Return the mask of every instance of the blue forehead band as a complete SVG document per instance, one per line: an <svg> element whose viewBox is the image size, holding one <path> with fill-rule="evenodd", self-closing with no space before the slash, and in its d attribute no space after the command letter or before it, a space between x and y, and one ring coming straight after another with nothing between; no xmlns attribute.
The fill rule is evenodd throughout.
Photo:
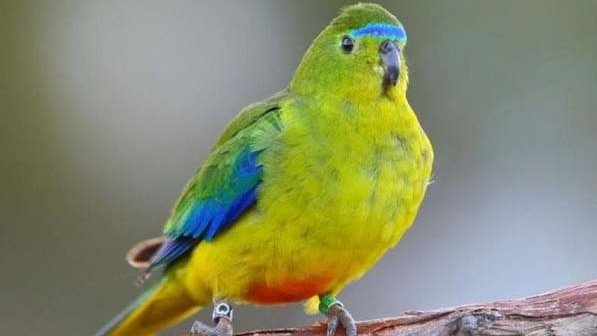
<svg viewBox="0 0 597 336"><path fill-rule="evenodd" d="M357 38L366 36L370 36L378 38L383 39L397 40L402 43L406 43L407 39L406 33L404 29L401 25L396 25L384 23L372 23L364 26L360 28L353 30L348 35L353 38Z"/></svg>

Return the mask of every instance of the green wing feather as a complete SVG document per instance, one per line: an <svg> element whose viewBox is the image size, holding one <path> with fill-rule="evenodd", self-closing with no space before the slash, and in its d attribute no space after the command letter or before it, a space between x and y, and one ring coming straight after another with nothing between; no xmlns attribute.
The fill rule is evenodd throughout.
<svg viewBox="0 0 597 336"><path fill-rule="evenodd" d="M259 156L276 138L282 128L279 117L280 110L279 103L285 95L284 91L267 100L248 106L227 126L202 166L187 184L173 209L171 216L165 225L164 232L168 239L154 256L151 268L172 262L202 240L211 240L231 224L257 201L257 188L262 178L262 168L259 162Z"/></svg>

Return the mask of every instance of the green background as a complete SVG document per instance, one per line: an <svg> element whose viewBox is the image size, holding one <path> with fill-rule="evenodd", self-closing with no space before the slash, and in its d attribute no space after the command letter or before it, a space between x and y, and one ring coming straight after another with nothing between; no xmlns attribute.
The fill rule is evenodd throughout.
<svg viewBox="0 0 597 336"><path fill-rule="evenodd" d="M221 128L243 106L283 88L311 40L347 1L13 1L1 0L0 13L0 335L89 335L140 292L132 285L137 274L124 263L124 254L134 242L158 234L180 189L204 157ZM406 51L411 71L410 99L436 149L435 178L413 230L365 278L346 289L341 298L358 319L395 315L406 310L425 309L529 295L597 277L597 19L597 1L381 1L402 20L410 37ZM299 326L320 318L303 316L300 304L283 308L238 308L234 314L237 330L278 326ZM198 317L207 322L212 309L206 309Z"/></svg>

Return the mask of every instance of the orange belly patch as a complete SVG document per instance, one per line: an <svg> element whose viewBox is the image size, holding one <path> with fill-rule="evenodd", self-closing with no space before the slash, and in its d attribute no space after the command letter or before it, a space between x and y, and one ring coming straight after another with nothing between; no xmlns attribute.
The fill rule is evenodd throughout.
<svg viewBox="0 0 597 336"><path fill-rule="evenodd" d="M330 279L325 279L319 278L317 279L287 280L273 284L262 283L254 284L244 298L247 301L259 304L277 304L293 302L304 300L322 293L329 290Z"/></svg>

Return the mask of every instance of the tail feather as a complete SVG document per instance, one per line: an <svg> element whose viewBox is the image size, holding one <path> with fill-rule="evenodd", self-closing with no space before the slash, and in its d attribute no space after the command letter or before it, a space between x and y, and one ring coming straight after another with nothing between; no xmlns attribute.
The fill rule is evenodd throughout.
<svg viewBox="0 0 597 336"><path fill-rule="evenodd" d="M199 307L195 301L190 298L184 289L176 279L172 279L166 276L160 281L141 295L95 334L93 336L147 336L152 335L184 319L199 310Z"/></svg>

